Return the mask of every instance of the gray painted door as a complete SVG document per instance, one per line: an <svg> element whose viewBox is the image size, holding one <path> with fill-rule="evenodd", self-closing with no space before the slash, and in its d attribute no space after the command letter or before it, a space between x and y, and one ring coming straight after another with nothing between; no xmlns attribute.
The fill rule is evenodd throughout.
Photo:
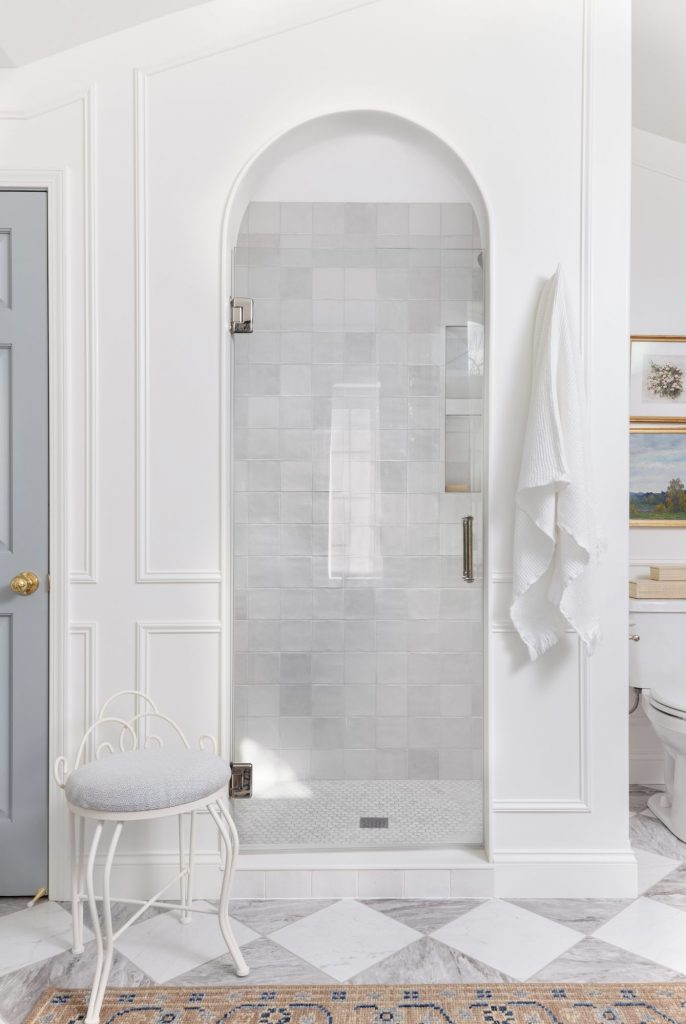
<svg viewBox="0 0 686 1024"><path fill-rule="evenodd" d="M0 191L0 895L28 895L47 882L48 720L48 598L46 589L48 565L48 381L47 286L47 194L40 191ZM14 577L28 570L39 576L39 588L28 596L15 593L10 586Z"/></svg>

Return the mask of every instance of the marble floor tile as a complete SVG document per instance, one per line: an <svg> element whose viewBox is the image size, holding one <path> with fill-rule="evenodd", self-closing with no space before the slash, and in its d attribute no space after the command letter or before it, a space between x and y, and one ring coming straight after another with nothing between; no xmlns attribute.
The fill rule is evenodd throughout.
<svg viewBox="0 0 686 1024"><path fill-rule="evenodd" d="M236 975L231 957L227 955L201 965L194 969L173 979L170 983L178 986L247 985L331 984L331 977L293 954L278 944L264 937L258 937L245 949L245 955L250 967L250 974L246 977L241 978Z"/></svg>
<svg viewBox="0 0 686 1024"><path fill-rule="evenodd" d="M600 900L576 899L531 899L525 900L511 899L507 902L581 932L587 935L593 934L599 926L630 905L631 899L621 900L616 899Z"/></svg>
<svg viewBox="0 0 686 1024"><path fill-rule="evenodd" d="M686 911L686 865L682 865L676 870L662 878L644 892L645 896Z"/></svg>
<svg viewBox="0 0 686 1024"><path fill-rule="evenodd" d="M139 908L134 905L117 902L112 902L111 909L113 928L116 930L124 924ZM162 908L153 907L147 909L137 920L137 924L143 923L157 916L169 912ZM84 903L84 924L86 928L93 929L88 904ZM59 904L64 910L71 914L71 902L64 901ZM102 921L102 900L97 900L98 912Z"/></svg>
<svg viewBox="0 0 686 1024"><path fill-rule="evenodd" d="M29 897L2 897L0 900L0 917L20 911L27 908L27 904L29 901Z"/></svg>
<svg viewBox="0 0 686 1024"><path fill-rule="evenodd" d="M652 899L639 897L634 903L597 930L594 937L616 946L682 974L686 974L686 912Z"/></svg>
<svg viewBox="0 0 686 1024"><path fill-rule="evenodd" d="M652 818L642 814L638 814L630 820L629 827L632 847L646 849L666 857L682 861L686 860L686 844L677 839L657 818Z"/></svg>
<svg viewBox="0 0 686 1024"><path fill-rule="evenodd" d="M419 938L421 933L355 900L343 900L272 933L271 939L325 972L338 981L345 981Z"/></svg>
<svg viewBox="0 0 686 1024"><path fill-rule="evenodd" d="M177 913L173 911L160 914L142 923L136 923L117 940L117 948L158 984L167 983L169 979L185 973L208 961L214 960L226 953L226 945L221 934L217 917L213 914L194 914L191 923L184 925L180 923ZM242 948L257 937L257 933L241 922L231 919L235 937ZM200 901L199 906L209 905Z"/></svg>
<svg viewBox="0 0 686 1024"><path fill-rule="evenodd" d="M424 934L429 934L484 902L478 899L381 899L377 898L359 901L372 909L382 913Z"/></svg>
<svg viewBox="0 0 686 1024"><path fill-rule="evenodd" d="M511 980L507 975L432 938L425 936L417 941L348 980L355 984L413 984L446 983L507 982Z"/></svg>
<svg viewBox="0 0 686 1024"><path fill-rule="evenodd" d="M46 988L53 987L90 989L94 980L96 953L95 943L90 942L85 948L83 953L76 957L70 951L0 977L0 1019L4 1018L8 1024L20 1024ZM115 951L109 982L111 986L125 987L152 984L152 980L120 953Z"/></svg>
<svg viewBox="0 0 686 1024"><path fill-rule="evenodd" d="M669 875L681 866L681 862L673 858L668 858L652 851L634 847L633 851L636 857L638 870L638 891L640 895L654 885L662 878Z"/></svg>
<svg viewBox="0 0 686 1024"><path fill-rule="evenodd" d="M528 980L533 981L598 982L609 983L616 982L663 981L674 980L681 977L679 973L628 951L595 938L590 937L583 940L557 959L547 965Z"/></svg>
<svg viewBox="0 0 686 1024"><path fill-rule="evenodd" d="M525 980L573 946L583 937L582 933L504 901L494 900L485 903L435 932L432 937L518 980Z"/></svg>
<svg viewBox="0 0 686 1024"><path fill-rule="evenodd" d="M256 900L231 900L230 909L231 915L261 935L267 935L291 924L300 919L336 903L335 899Z"/></svg>
<svg viewBox="0 0 686 1024"><path fill-rule="evenodd" d="M62 953L70 949L72 942L72 922L71 915L65 911L56 903L45 900L32 907L0 917L0 976ZM84 936L86 943L92 939L92 934L86 930Z"/></svg>

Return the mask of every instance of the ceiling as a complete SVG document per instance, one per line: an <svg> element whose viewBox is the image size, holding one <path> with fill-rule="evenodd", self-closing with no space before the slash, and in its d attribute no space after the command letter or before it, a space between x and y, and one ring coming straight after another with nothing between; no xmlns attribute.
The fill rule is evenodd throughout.
<svg viewBox="0 0 686 1024"><path fill-rule="evenodd" d="M686 0L633 0L633 123L636 127L686 144Z"/></svg>
<svg viewBox="0 0 686 1024"><path fill-rule="evenodd" d="M18 67L120 30L204 3L209 0L0 0L0 67ZM633 125L686 144L686 0L633 0Z"/></svg>
<svg viewBox="0 0 686 1024"><path fill-rule="evenodd" d="M208 0L0 0L0 67L20 66L126 28L203 3Z"/></svg>

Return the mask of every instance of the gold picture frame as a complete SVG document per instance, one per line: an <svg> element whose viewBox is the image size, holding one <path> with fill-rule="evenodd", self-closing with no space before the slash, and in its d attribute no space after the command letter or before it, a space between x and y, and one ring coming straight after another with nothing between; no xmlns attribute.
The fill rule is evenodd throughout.
<svg viewBox="0 0 686 1024"><path fill-rule="evenodd" d="M630 419L632 423L686 423L686 336L658 335L632 335L630 339Z"/></svg>
<svg viewBox="0 0 686 1024"><path fill-rule="evenodd" d="M638 528L686 528L686 422L681 426L663 426L660 422L650 425L630 426L630 491L629 498L630 526Z"/></svg>

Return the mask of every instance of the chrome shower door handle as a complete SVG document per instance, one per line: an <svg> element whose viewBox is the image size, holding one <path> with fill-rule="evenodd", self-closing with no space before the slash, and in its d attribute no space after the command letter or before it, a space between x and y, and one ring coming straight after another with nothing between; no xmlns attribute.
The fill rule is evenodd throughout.
<svg viewBox="0 0 686 1024"><path fill-rule="evenodd" d="M474 583L473 558L473 515L468 515L463 517L462 521L463 531L463 579L467 582Z"/></svg>

